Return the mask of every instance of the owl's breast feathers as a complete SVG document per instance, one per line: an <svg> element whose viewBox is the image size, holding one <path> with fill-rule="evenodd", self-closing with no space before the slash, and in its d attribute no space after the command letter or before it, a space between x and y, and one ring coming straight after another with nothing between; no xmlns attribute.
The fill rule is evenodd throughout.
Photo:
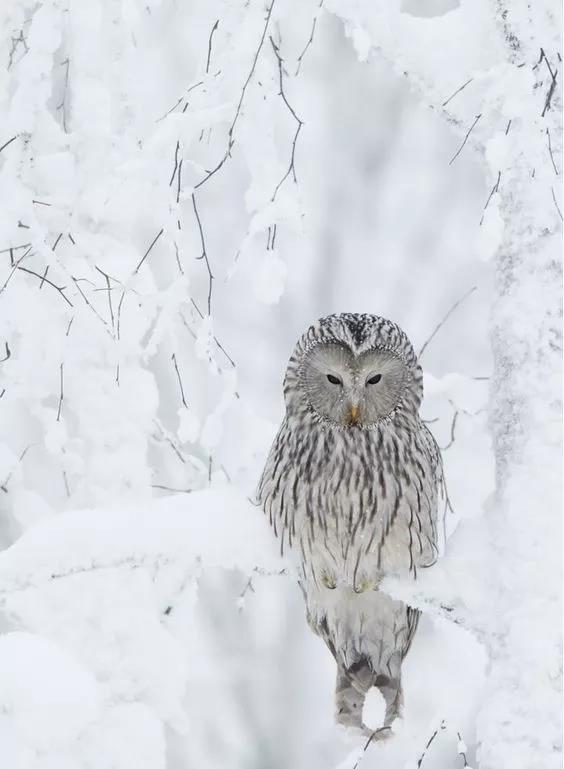
<svg viewBox="0 0 564 769"><path fill-rule="evenodd" d="M430 432L418 417L384 423L370 430L351 428L343 431L311 423L308 430L288 417L284 420L272 447L259 487L259 499L280 542L282 552L288 545L300 560L303 579L327 588L348 585L358 593L376 587L385 574L416 574L418 568L429 566L435 561L438 551L437 513L438 491L443 482L439 450Z"/></svg>

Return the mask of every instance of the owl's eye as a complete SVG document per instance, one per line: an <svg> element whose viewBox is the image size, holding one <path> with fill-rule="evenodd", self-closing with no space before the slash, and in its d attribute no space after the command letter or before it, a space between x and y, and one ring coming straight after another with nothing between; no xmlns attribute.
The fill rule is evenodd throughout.
<svg viewBox="0 0 564 769"><path fill-rule="evenodd" d="M327 378L330 383L336 385L342 385L342 380L336 376L332 374L327 374Z"/></svg>
<svg viewBox="0 0 564 769"><path fill-rule="evenodd" d="M381 380L382 376L381 374L375 374L366 380L366 385L371 385L376 384Z"/></svg>

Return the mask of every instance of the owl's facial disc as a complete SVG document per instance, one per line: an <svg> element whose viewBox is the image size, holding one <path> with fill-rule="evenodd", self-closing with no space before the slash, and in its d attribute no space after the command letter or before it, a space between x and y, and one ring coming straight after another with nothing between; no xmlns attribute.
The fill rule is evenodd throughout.
<svg viewBox="0 0 564 769"><path fill-rule="evenodd" d="M311 409L323 419L341 427L359 426L365 428L369 427L388 416L398 405L409 378L409 373L403 361L391 351L374 349L356 356L345 344L329 343L316 345L306 356L301 367L302 386Z"/></svg>

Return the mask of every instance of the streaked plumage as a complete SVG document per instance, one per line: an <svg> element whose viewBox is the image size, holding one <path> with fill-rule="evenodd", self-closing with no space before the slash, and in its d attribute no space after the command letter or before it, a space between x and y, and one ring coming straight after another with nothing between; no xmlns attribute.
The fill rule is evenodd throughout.
<svg viewBox="0 0 564 769"><path fill-rule="evenodd" d="M418 620L419 613L377 589L384 575L417 574L418 569L434 564L438 551L437 520L438 491L442 486L442 469L438 445L418 415L423 393L421 370L409 339L396 324L374 315L341 314L325 317L310 327L300 339L290 359L284 382L286 415L273 444L259 486L259 498L283 550L289 549L298 559L301 585L311 627L323 638L337 661L337 721L362 728L362 708L367 690L374 685L380 689L387 703L385 727L393 721L401 709L401 662L409 648Z"/></svg>

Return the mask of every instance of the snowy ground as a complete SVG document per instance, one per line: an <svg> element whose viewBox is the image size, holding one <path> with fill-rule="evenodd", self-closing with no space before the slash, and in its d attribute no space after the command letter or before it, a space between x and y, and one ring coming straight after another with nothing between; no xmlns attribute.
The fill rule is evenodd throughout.
<svg viewBox="0 0 564 769"><path fill-rule="evenodd" d="M474 766L476 711L487 674L487 657L480 638L438 612L427 612L405 666L406 714L400 738L367 750L336 730L332 722L334 665L329 653L306 625L300 594L288 564L280 562L264 519L250 499L282 412L281 379L294 341L313 319L333 311L375 312L395 320L423 353L426 396L422 411L442 448L452 506L445 523L452 542L463 543L459 572L482 567L476 530L495 483L486 409L492 363L487 334L492 285L490 225L483 208L489 192L484 170L469 150L455 157L463 136L425 106L393 68L375 55L359 62L362 38L316 2L278 3L268 21L263 2L101 0L97 3L5 0L0 8L0 147L0 228L0 358L0 544L0 765L16 769L333 769L415 766L432 735L422 769ZM458 3L424 1L429 15L445 13ZM383 707L375 695L367 719L377 725ZM432 339L436 326L460 298L465 298ZM300 60L316 17L314 40Z"/></svg>

